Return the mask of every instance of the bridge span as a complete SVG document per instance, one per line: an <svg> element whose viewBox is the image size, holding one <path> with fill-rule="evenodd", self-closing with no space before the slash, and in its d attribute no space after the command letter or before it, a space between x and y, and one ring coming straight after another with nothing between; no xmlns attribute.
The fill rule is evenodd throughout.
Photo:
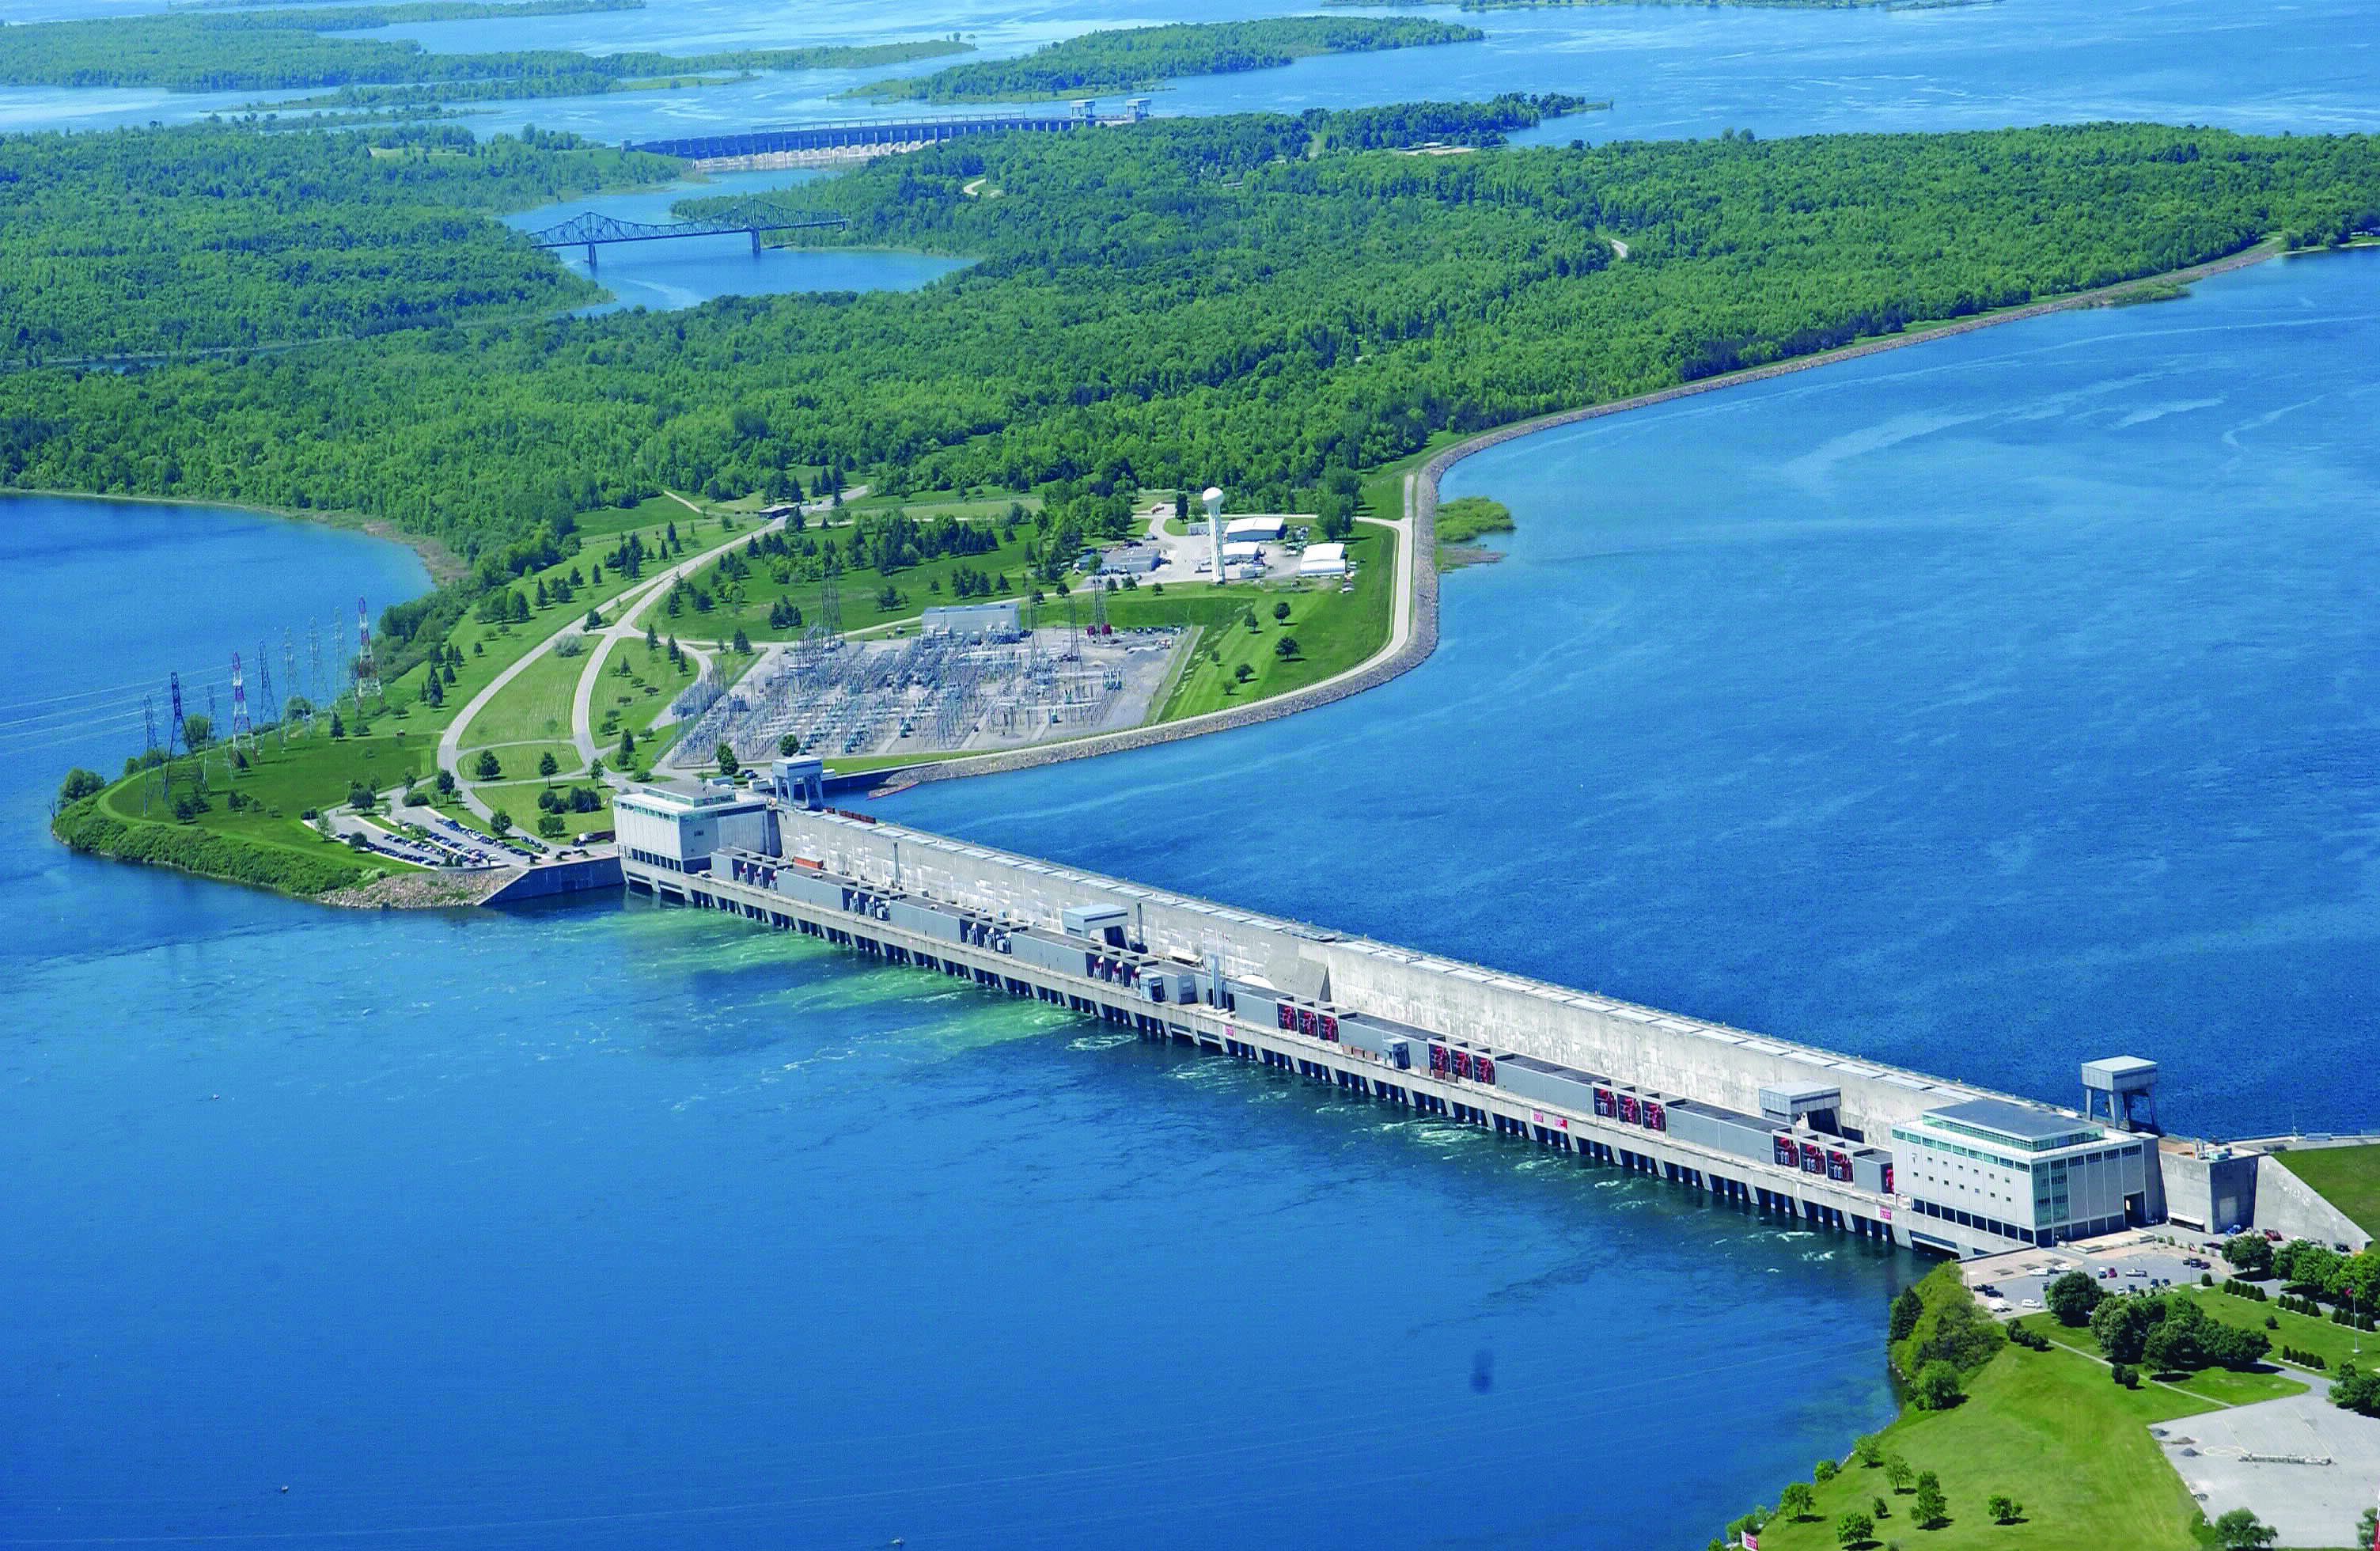
<svg viewBox="0 0 2380 1551"><path fill-rule="evenodd" d="M762 233L786 230L847 227L847 219L826 213L795 214L770 206L740 206L712 219L661 224L625 221L587 211L556 224L528 233L534 247L549 248L584 246L589 268L596 266L599 245L685 238L730 234L748 234L754 256L760 254Z"/></svg>

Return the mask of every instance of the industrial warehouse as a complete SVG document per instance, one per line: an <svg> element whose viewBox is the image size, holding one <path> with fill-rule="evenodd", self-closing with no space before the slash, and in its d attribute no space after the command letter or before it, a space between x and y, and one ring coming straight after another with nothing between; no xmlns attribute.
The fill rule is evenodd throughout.
<svg viewBox="0 0 2380 1551"><path fill-rule="evenodd" d="M808 935L897 964L934 972L1320 1082L1875 1241L1961 1257L2065 1242L2170 1218L2205 1230L2252 1218L2254 1162L2160 1134L2154 1113L2155 1062L2131 1056L2083 1066L2084 1110L2066 1109L948 839L823 806L820 761L781 758L746 788L720 779L638 788L614 806L627 888Z"/></svg>

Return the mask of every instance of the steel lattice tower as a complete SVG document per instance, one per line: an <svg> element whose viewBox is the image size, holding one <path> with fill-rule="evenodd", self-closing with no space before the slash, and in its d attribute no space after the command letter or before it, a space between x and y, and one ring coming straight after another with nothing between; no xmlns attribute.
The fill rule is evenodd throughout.
<svg viewBox="0 0 2380 1551"><path fill-rule="evenodd" d="M358 656L356 665L356 694L359 716L368 697L384 698L373 652L366 600L359 596L357 604L358 634Z"/></svg>
<svg viewBox="0 0 2380 1551"><path fill-rule="evenodd" d="M183 699L177 673L169 673L170 720L164 756L170 765L177 744L186 754L189 751L185 724Z"/></svg>
<svg viewBox="0 0 2380 1551"><path fill-rule="evenodd" d="M842 633L843 625L839 584L835 579L830 578L825 581L820 601L820 623L832 637L839 637Z"/></svg>
<svg viewBox="0 0 2380 1551"><path fill-rule="evenodd" d="M231 660L231 678L232 709L231 738L236 748L243 737L254 742L253 732L246 693L241 656L234 650Z"/></svg>
<svg viewBox="0 0 2380 1551"><path fill-rule="evenodd" d="M285 747L286 736L285 709L276 701L264 641L261 638L257 653L257 666L260 682L261 701L272 721L267 724L275 727L281 745Z"/></svg>
<svg viewBox="0 0 2380 1551"><path fill-rule="evenodd" d="M1093 611L1090 631L1093 637L1103 638L1110 634L1106 601L1108 588L1103 582L1095 587L1093 596Z"/></svg>
<svg viewBox="0 0 2380 1551"><path fill-rule="evenodd" d="M304 715L308 728L311 728L311 700L304 696L301 678L295 652L293 633L285 627L284 651L285 677L290 696L298 697L306 708ZM285 727L286 721L286 701L283 706Z"/></svg>
<svg viewBox="0 0 2380 1551"><path fill-rule="evenodd" d="M143 810L144 815L148 812L152 789L156 783L160 766L152 760L157 750L156 721L152 696L143 695L144 745L141 752ZM165 777L170 794L170 772Z"/></svg>
<svg viewBox="0 0 2380 1551"><path fill-rule="evenodd" d="M307 697L310 707L319 705L322 690L329 685L322 660L319 621L310 620L310 662ZM310 710L309 722L310 728L312 718Z"/></svg>

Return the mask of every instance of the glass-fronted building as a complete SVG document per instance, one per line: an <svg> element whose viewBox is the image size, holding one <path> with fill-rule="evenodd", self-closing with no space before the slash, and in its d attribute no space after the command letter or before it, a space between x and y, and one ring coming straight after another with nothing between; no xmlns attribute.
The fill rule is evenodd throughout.
<svg viewBox="0 0 2380 1551"><path fill-rule="evenodd" d="M2027 1243L2046 1244L2110 1232L2146 1221L2148 1155L2154 1137L2113 1132L2073 1116L1998 1099L1978 1099L1926 1111L1913 1122L1892 1127L1900 1191L1918 1215Z"/></svg>

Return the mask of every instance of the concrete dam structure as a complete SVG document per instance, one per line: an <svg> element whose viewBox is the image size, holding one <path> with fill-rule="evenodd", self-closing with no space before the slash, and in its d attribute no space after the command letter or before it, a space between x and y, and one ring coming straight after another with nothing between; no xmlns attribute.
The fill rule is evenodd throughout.
<svg viewBox="0 0 2380 1551"><path fill-rule="evenodd" d="M793 758L741 787L718 781L637 788L615 803L623 876L628 889L807 935L877 958L1245 1060L1849 1233L1961 1257L2075 1241L2169 1220L2208 1232L2253 1222L2255 1159L2160 1135L2154 1114L2155 1063L2120 1056L2084 1064L2082 1109L2062 1108L1018 855L821 806L819 761Z"/></svg>
<svg viewBox="0 0 2380 1551"><path fill-rule="evenodd" d="M1148 98L1135 98L1118 114L1099 115L1094 100L1078 101L1063 113L1008 111L893 119L871 118L758 127L724 133L626 142L622 149L683 158L700 165L790 153L860 150L904 151L983 134L1064 132L1086 127L1139 123L1148 116Z"/></svg>

